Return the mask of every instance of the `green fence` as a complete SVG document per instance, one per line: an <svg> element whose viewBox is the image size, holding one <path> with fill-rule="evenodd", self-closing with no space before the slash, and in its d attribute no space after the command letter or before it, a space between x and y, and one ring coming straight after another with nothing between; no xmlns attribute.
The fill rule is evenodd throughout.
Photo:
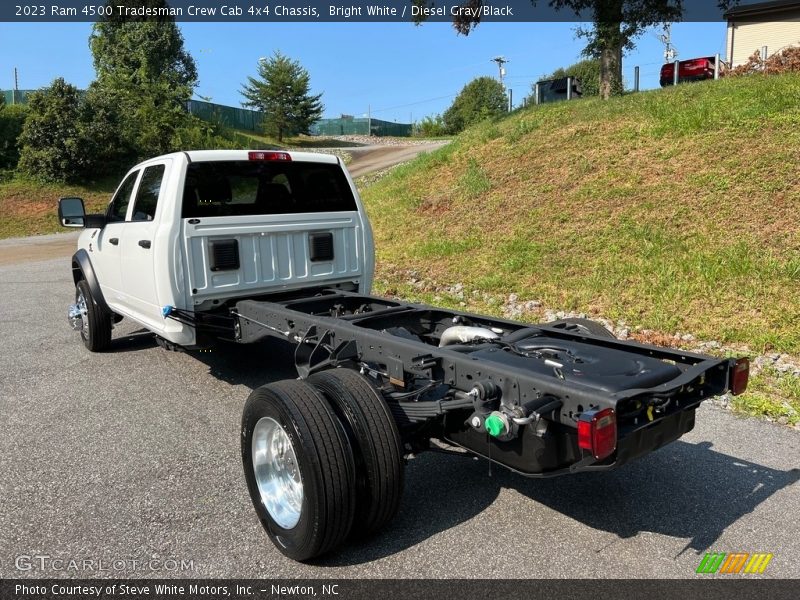
<svg viewBox="0 0 800 600"><path fill-rule="evenodd" d="M364 135L408 137L412 135L413 128L411 124L391 122L373 118L346 118L323 119L311 126L310 131L312 135L336 136L341 135ZM187 102L187 111L204 120L218 124L231 129L260 132L263 119L262 112L194 100ZM6 105L27 103L28 95L36 90L4 90L2 92Z"/></svg>
<svg viewBox="0 0 800 600"><path fill-rule="evenodd" d="M4 99L5 105L20 104L26 104L28 95L36 90L2 90L0 92Z"/></svg>
<svg viewBox="0 0 800 600"><path fill-rule="evenodd" d="M222 125L229 128L250 131L261 131L262 114L260 112L241 108L236 108L202 101L190 100L187 104L187 108L190 113L204 120Z"/></svg>
<svg viewBox="0 0 800 600"><path fill-rule="evenodd" d="M312 135L324 135L328 136L347 135L364 135L408 137L412 135L412 125L385 121L377 119L361 118L338 118L336 119L323 119L311 126L310 131Z"/></svg>

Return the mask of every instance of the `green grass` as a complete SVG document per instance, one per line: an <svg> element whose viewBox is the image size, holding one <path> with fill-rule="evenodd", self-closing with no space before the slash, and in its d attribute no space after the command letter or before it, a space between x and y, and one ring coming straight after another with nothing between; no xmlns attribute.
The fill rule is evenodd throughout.
<svg viewBox="0 0 800 600"><path fill-rule="evenodd" d="M746 344L753 349L800 353L800 228L796 227L800 208L800 75L721 80L631 95L605 102L593 99L529 108L499 121L482 123L464 132L450 145L395 170L363 192L376 234L379 285L393 289L402 283L403 269L415 270L446 283L458 282L489 293L517 293L551 307L603 315L664 332L690 332L699 338Z"/></svg>
<svg viewBox="0 0 800 600"><path fill-rule="evenodd" d="M765 416L777 420L784 416L789 424L800 424L800 378L788 376L778 376L775 371L766 370L751 379L746 393L733 398L733 407L738 411L755 416Z"/></svg>
<svg viewBox="0 0 800 600"><path fill-rule="evenodd" d="M60 227L57 218L57 202L60 197L75 196L83 198L88 213L103 212L118 182L111 179L84 185L50 184L43 184L19 178L13 178L8 180L0 180L0 238L19 237L67 231Z"/></svg>

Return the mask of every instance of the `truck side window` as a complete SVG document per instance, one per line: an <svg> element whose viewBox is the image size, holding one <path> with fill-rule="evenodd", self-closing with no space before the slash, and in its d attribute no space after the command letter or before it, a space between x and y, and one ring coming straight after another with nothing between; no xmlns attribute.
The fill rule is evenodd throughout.
<svg viewBox="0 0 800 600"><path fill-rule="evenodd" d="M157 165L146 168L142 177L136 196L131 221L151 221L154 219L163 179L165 171L165 165Z"/></svg>
<svg viewBox="0 0 800 600"><path fill-rule="evenodd" d="M108 222L120 222L125 220L127 210L139 171L134 171L126 178L114 196L108 208L107 216Z"/></svg>

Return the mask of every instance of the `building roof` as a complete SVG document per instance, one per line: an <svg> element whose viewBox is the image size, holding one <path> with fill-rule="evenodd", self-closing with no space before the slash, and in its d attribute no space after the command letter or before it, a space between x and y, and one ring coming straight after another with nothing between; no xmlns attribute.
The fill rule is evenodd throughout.
<svg viewBox="0 0 800 600"><path fill-rule="evenodd" d="M772 0L772 1L747 4L740 4L724 13L724 18L728 20L737 19L745 17L758 17L794 9L800 9L800 1L796 0Z"/></svg>

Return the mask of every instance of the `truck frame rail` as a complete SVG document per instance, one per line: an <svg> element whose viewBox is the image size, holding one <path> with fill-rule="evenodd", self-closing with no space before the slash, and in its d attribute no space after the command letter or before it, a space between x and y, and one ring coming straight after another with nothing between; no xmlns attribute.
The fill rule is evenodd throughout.
<svg viewBox="0 0 800 600"><path fill-rule="evenodd" d="M296 344L295 363L301 378L325 369L347 365L373 377L380 385L398 423L409 438L424 429L424 438L438 437L529 476L545 476L585 470L611 468L680 437L694 426L694 409L704 400L727 391L734 361L596 335L563 322L535 325L332 289L322 289L310 296L308 291L239 301L231 308L236 342L251 343L267 337L281 337ZM615 412L619 442L615 455L598 459L579 447L576 431L582 416L609 409ZM532 448L544 443L553 460L537 455L538 461L531 461ZM499 429L491 434L490 414L500 415Z"/></svg>

